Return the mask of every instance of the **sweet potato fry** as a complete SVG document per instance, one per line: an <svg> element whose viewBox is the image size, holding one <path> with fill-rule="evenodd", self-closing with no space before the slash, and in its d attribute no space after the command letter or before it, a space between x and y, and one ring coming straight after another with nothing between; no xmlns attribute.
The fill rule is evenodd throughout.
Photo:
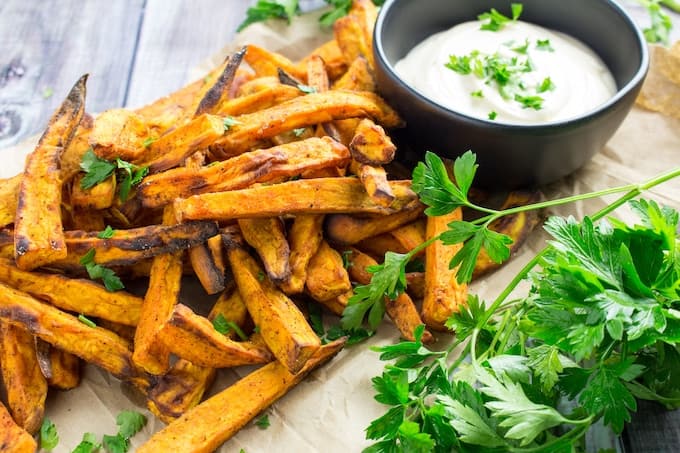
<svg viewBox="0 0 680 453"><path fill-rule="evenodd" d="M270 181L276 178L296 176L302 172L327 167L344 166L349 160L349 152L345 147L329 138L311 138L274 147L245 153L215 164L195 170L187 168L179 168L146 177L139 188L139 193L144 205L148 207L156 207L164 205L177 198L210 192L218 192L243 188L256 182Z"/></svg>
<svg viewBox="0 0 680 453"><path fill-rule="evenodd" d="M19 189L23 176L22 174L9 178L0 180L0 228L14 223L17 205Z"/></svg>
<svg viewBox="0 0 680 453"><path fill-rule="evenodd" d="M426 241L425 233L426 225L422 218L418 220L394 229L389 234L393 236L406 250L411 250Z"/></svg>
<svg viewBox="0 0 680 453"><path fill-rule="evenodd" d="M288 279L280 284L281 289L288 294L296 294L303 291L305 282L307 277L307 269L309 261L316 252L322 239L323 233L323 221L324 217L321 215L301 215L296 216L288 234L288 239L290 250L289 264L290 266L290 274Z"/></svg>
<svg viewBox="0 0 680 453"><path fill-rule="evenodd" d="M0 319L27 330L31 333L58 348L71 353L106 370L120 379L129 381L137 387L143 390L149 386L150 379L143 371L134 365L129 343L113 333L100 327L90 327L79 321L76 317L40 301L27 294L0 283Z"/></svg>
<svg viewBox="0 0 680 453"><path fill-rule="evenodd" d="M175 306L179 300L179 294L183 269L182 259L184 254L181 250L175 252L159 255L154 258L151 270L149 285L143 302L138 325L135 333L133 359L136 364L151 374L159 375L165 373L170 367L169 349L159 338L159 333L169 321ZM175 221L173 207L166 207L163 214L163 225L172 225Z"/></svg>
<svg viewBox="0 0 680 453"><path fill-rule="evenodd" d="M37 444L33 436L15 423L4 405L0 401L0 452L7 453L34 453L37 449Z"/></svg>
<svg viewBox="0 0 680 453"><path fill-rule="evenodd" d="M228 256L239 291L255 323L259 327L261 335L274 356L289 370L293 373L300 371L308 359L319 349L320 341L294 303L273 285L269 279L258 277L262 271L255 261L246 251L230 242L225 241Z"/></svg>
<svg viewBox="0 0 680 453"><path fill-rule="evenodd" d="M114 204L116 193L116 180L114 175L89 189L82 189L80 183L84 174L82 174L75 177L72 184L70 201L73 208L89 209L96 210L101 210L110 208Z"/></svg>
<svg viewBox="0 0 680 453"><path fill-rule="evenodd" d="M311 257L307 269L306 287L309 294L312 298L318 301L325 301L333 299L351 290L352 286L346 269L344 268L342 256L325 241L321 241L316 253Z"/></svg>
<svg viewBox="0 0 680 453"><path fill-rule="evenodd" d="M12 325L4 320L0 320L0 369L7 399L8 407L16 423L28 432L33 434L37 432L41 425L45 409L45 401L47 394L47 382L41 371L36 353L34 337L22 327Z"/></svg>
<svg viewBox="0 0 680 453"><path fill-rule="evenodd" d="M377 259L382 260L386 252L391 251L397 253L407 253L411 250L405 247L393 236L389 233L384 233L378 235L369 237L354 244L359 250L368 254Z"/></svg>
<svg viewBox="0 0 680 453"><path fill-rule="evenodd" d="M260 47L253 45L248 45L246 50L245 59L248 64L255 72L259 77L268 76L276 76L278 68L282 69L293 76L304 81L306 74L304 70L299 70L294 63L287 58L280 54L268 51Z"/></svg>
<svg viewBox="0 0 680 453"><path fill-rule="evenodd" d="M298 70L302 71L306 70L308 60L312 58L319 57L324 60L328 77L332 80L338 79L340 77L347 71L347 65L336 41L333 39L323 44L311 52L297 64Z"/></svg>
<svg viewBox="0 0 680 453"><path fill-rule="evenodd" d="M258 414L277 400L313 370L329 360L343 348L346 339L342 338L319 348L298 373L293 375L281 362L272 362L251 373L223 391L190 410L174 422L152 436L136 453L145 453L174 450L189 453L208 453L215 450Z"/></svg>
<svg viewBox="0 0 680 453"><path fill-rule="evenodd" d="M28 157L18 196L14 236L16 266L26 270L30 270L66 256L67 251L64 239L61 217L61 181L59 175L59 161L62 150L67 147L84 113L86 75L78 80L61 106L53 115L46 130L41 137L35 149Z"/></svg>
<svg viewBox="0 0 680 453"><path fill-rule="evenodd" d="M14 266L12 262L4 259L0 259L0 281L36 297L47 301L61 309L94 317L106 319L126 325L135 326L138 322L142 299L124 291L110 292L100 285L90 280L69 278L62 275L23 271Z"/></svg>
<svg viewBox="0 0 680 453"><path fill-rule="evenodd" d="M189 249L189 256L190 262L196 276L205 290L207 294L215 294L224 290L225 280L225 268L222 262L218 261L221 257L216 255L207 242L195 246ZM221 247L221 236L217 235L209 239L216 240ZM218 252L221 254L221 248Z"/></svg>
<svg viewBox="0 0 680 453"><path fill-rule="evenodd" d="M277 217L267 217L263 218L239 219L238 223L244 239L256 252L259 256L270 279L276 284L284 281L288 279L290 275L289 257L290 253L289 245L285 235L285 229L281 220Z"/></svg>
<svg viewBox="0 0 680 453"><path fill-rule="evenodd" d="M158 334L161 340L169 350L178 356L199 366L214 368L222 368L250 364L266 363L272 359L271 353L266 348L250 342L237 342L216 331L213 325L204 317L197 315L189 308L179 303L174 309L169 320Z"/></svg>
<svg viewBox="0 0 680 453"><path fill-rule="evenodd" d="M104 111L96 117L89 139L91 145L96 155L108 161L114 161L117 157L127 161L138 161L146 150L145 141L152 137L144 118L132 111L121 108Z"/></svg>
<svg viewBox="0 0 680 453"><path fill-rule="evenodd" d="M376 83L371 69L367 61L364 57L357 57L350 65L347 71L333 84L332 88L335 90L348 90L353 91L376 92Z"/></svg>
<svg viewBox="0 0 680 453"><path fill-rule="evenodd" d="M198 116L204 113L216 113L223 102L226 102L229 97L230 89L235 77L237 71L243 59L246 49L246 47L228 57L226 63L224 71L220 75L218 79L206 93L201 100L194 115Z"/></svg>
<svg viewBox="0 0 680 453"><path fill-rule="evenodd" d="M373 166L364 164L360 164L359 167L358 176L370 198L377 204L387 207L391 205L394 202L395 196L392 191L384 168L380 166Z"/></svg>
<svg viewBox="0 0 680 453"><path fill-rule="evenodd" d="M307 81L307 85L313 88L318 92L328 91L330 86L328 74L327 74L323 58L317 55L311 55L306 63Z"/></svg>
<svg viewBox="0 0 680 453"><path fill-rule="evenodd" d="M387 127L398 127L402 122L396 113L380 98L372 93L332 90L326 92L310 94L290 100L265 110L236 117L238 123L231 127L211 145L211 152L220 156L233 156L246 151L262 140L271 138L286 131L339 119L369 116Z"/></svg>
<svg viewBox="0 0 680 453"><path fill-rule="evenodd" d="M203 242L217 233L217 225L213 222L192 222L179 225L155 225L124 230L116 230L113 237L107 239L99 238L97 232L73 231L66 232L66 241L68 252L67 258L52 264L55 268L82 268L79 261L90 249L96 250L94 259L96 263L109 266L121 266L133 264L147 258L184 249Z"/></svg>
<svg viewBox="0 0 680 453"><path fill-rule="evenodd" d="M376 124L372 120L366 119L362 119L357 125L354 136L350 144L350 148L353 158L358 162L374 166L387 164L393 160L396 151L396 147L391 140L382 127Z"/></svg>
<svg viewBox="0 0 680 453"><path fill-rule="evenodd" d="M269 108L305 94L297 88L277 83L250 94L240 96L229 100L220 104L217 114L224 116L235 116L252 113L261 110Z"/></svg>
<svg viewBox="0 0 680 453"><path fill-rule="evenodd" d="M360 56L366 59L371 67L374 67L373 62L372 50L368 41L361 23L354 15L349 15L340 18L335 21L333 28L335 38L347 64L349 64Z"/></svg>
<svg viewBox="0 0 680 453"><path fill-rule="evenodd" d="M104 230L106 226L104 218L104 213L101 211L95 211L87 209L77 208L73 208L71 212L71 218L67 228L71 230L93 231L100 232Z"/></svg>
<svg viewBox="0 0 680 453"><path fill-rule="evenodd" d="M409 340L414 341L414 329L423 323L415 305L408 294L403 293L394 300L385 299L385 306L387 314L391 318L403 337ZM367 271L367 267L379 264L371 257L355 248L352 247L347 249L349 251L348 258L351 264L348 269L351 279L363 285L370 283L372 277L371 273ZM431 343L434 339L433 335L426 329L421 340L425 343Z"/></svg>
<svg viewBox="0 0 680 453"><path fill-rule="evenodd" d="M94 119L89 113L84 113L82 118L71 141L63 151L60 158L60 176L63 184L69 181L81 171L80 165L83 156L90 147L89 138L94 125Z"/></svg>
<svg viewBox="0 0 680 453"><path fill-rule="evenodd" d="M48 343L36 337L35 342L35 348L42 373L46 380L49 387L67 390L77 387L80 382L80 358L69 353L53 347Z"/></svg>
<svg viewBox="0 0 680 453"><path fill-rule="evenodd" d="M141 166L148 166L150 173L160 172L179 165L188 157L199 149L205 148L224 134L225 128L223 117L207 114L202 114L162 136L150 145L148 151L135 163Z"/></svg>
<svg viewBox="0 0 680 453"><path fill-rule="evenodd" d="M422 309L422 317L428 327L437 330L446 331L445 322L454 312L458 310L458 306L467 302L467 285L458 283L456 279L456 269L449 269L449 262L462 246L458 245L445 245L440 241L436 241L427 247L425 253L425 291ZM449 214L433 217L428 217L426 231L427 237L435 237L447 229L448 224L462 218L462 210L458 208Z"/></svg>
<svg viewBox="0 0 680 453"><path fill-rule="evenodd" d="M375 204L366 193L361 182L354 178L335 178L303 179L279 184L260 186L227 192L202 194L183 199L175 200L174 204L179 221L198 219L208 219L223 220L244 218L277 216L284 214L363 213L370 214L390 214L404 210L414 209L420 205L416 196L410 188L410 181L391 181L390 185L396 197L392 207L386 207ZM265 205L261 200L268 200Z"/></svg>
<svg viewBox="0 0 680 453"><path fill-rule="evenodd" d="M387 216L358 217L344 213L328 216L326 223L326 230L328 238L335 242L347 245L355 244L365 239L379 234L388 232L412 221L419 217L422 213L423 208L418 204L415 208L409 209L404 209Z"/></svg>

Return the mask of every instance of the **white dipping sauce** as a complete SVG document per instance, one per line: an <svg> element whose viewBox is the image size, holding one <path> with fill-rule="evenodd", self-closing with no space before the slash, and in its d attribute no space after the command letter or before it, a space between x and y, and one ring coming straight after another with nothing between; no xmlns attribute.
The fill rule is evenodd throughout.
<svg viewBox="0 0 680 453"><path fill-rule="evenodd" d="M431 36L411 50L408 55L396 64L395 69L405 82L427 97L448 108L467 115L485 119L493 117L498 122L514 124L534 124L569 119L594 109L612 97L616 91L616 84L609 70L598 56L581 42L567 35L522 21L509 22L499 31L481 30L479 20L462 24ZM517 57L519 61L530 60L532 71L520 74L524 93L540 96L543 100L539 109L529 108L514 99L503 98L495 81L489 82L472 74L463 75L445 66L451 55L467 56L477 50L481 56L492 55L507 59ZM541 84L549 77L554 89L539 93ZM538 49L537 42L548 39L553 51ZM523 46L528 38L529 44L524 55L511 47Z"/></svg>

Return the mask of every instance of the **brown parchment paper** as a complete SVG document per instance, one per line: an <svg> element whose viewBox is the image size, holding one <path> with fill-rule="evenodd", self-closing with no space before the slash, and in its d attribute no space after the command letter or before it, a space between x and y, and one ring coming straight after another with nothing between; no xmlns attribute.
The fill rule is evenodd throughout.
<svg viewBox="0 0 680 453"><path fill-rule="evenodd" d="M344 350L328 364L311 375L267 411L271 425L265 431L250 423L218 451L255 453L272 451L301 453L308 452L340 453L357 452L369 444L364 438L364 430L370 422L384 412L385 407L374 401L370 378L381 373L383 365L369 346L394 343L399 338L396 330L387 320L380 328L378 334L367 342ZM580 170L566 178L543 189L546 197L551 198L640 182L680 165L680 119L635 107L621 127L605 148ZM164 425L145 410L143 400L124 384L97 368L88 365L81 386L68 392L50 391L47 402L47 414L56 424L61 439L55 453L69 452L78 444L84 432L92 432L100 439L103 434L116 434L115 416L122 410L137 409L148 415L149 423L132 441L132 451ZM317 23L318 14L313 13L296 19L291 27L278 23L251 26L227 47L195 72L195 78L201 77L205 70L222 61L227 53L247 43L254 43L296 59L331 36L321 32ZM538 228L519 253L502 269L472 284L470 290L486 300L493 299L529 259L544 246L545 234ZM21 171L25 155L32 150L34 141L2 151L3 164L0 168L0 177L9 177ZM579 217L597 211L618 197L611 196L558 208L547 214L573 215ZM680 105L680 92L676 79L673 91L667 85L654 83L645 87L645 99L664 99L663 104ZM656 188L645 195L680 210L680 181L674 181ZM222 371L210 394L225 387L250 370L246 368ZM651 81L659 74L659 59L655 57L650 74ZM617 212L617 216L627 219L633 218L626 209ZM441 336L438 345L445 348L449 338ZM662 55L660 50L652 49L655 56Z"/></svg>

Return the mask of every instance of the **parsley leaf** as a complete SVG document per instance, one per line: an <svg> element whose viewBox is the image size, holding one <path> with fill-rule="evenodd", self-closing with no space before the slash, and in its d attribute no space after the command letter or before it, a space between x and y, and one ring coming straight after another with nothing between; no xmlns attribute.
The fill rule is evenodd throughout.
<svg viewBox="0 0 680 453"><path fill-rule="evenodd" d="M474 177L477 168L476 159L473 153L469 151L455 160L454 171L458 185L453 183L442 160L434 153L427 151L425 155L425 162L419 162L413 172L412 183L412 188L419 196L422 202L428 207L425 212L430 216L438 216L450 213L457 208L468 204L467 192ZM458 180L459 174L462 179Z"/></svg>
<svg viewBox="0 0 680 453"><path fill-rule="evenodd" d="M554 83L552 81L550 77L546 77L542 82L538 88L537 90L540 94L545 92L554 90L556 87Z"/></svg>
<svg viewBox="0 0 680 453"><path fill-rule="evenodd" d="M650 26L644 29L643 32L646 40L650 43L660 43L667 45L669 41L670 33L672 26L672 22L670 16L661 9L662 0L640 0L640 2L647 10L649 14L651 22Z"/></svg>
<svg viewBox="0 0 680 453"><path fill-rule="evenodd" d="M531 108L535 110L539 110L542 109L542 105L544 100L541 96L524 96L519 94L515 94L515 100L523 105L524 108Z"/></svg>
<svg viewBox="0 0 680 453"><path fill-rule="evenodd" d="M470 93L471 96L474 97L478 98L482 98L484 97L483 92L482 90L478 90Z"/></svg>
<svg viewBox="0 0 680 453"><path fill-rule="evenodd" d="M95 155L92 148L89 148L84 154L81 160L80 167L85 173L85 175L81 180L80 184L81 188L87 190L102 182L111 176L116 169L116 165Z"/></svg>
<svg viewBox="0 0 680 453"><path fill-rule="evenodd" d="M107 239L112 238L115 232L115 230L109 225L107 225L105 229L97 234L97 237L101 239Z"/></svg>
<svg viewBox="0 0 680 453"><path fill-rule="evenodd" d="M495 111L490 111L488 115L488 119L493 120L495 120L497 117L497 112Z"/></svg>
<svg viewBox="0 0 680 453"><path fill-rule="evenodd" d="M538 39L536 43L536 48L537 50L553 52L556 50L552 47L552 45L549 39L543 39L545 40Z"/></svg>
<svg viewBox="0 0 680 453"><path fill-rule="evenodd" d="M127 453L130 446L129 443L129 439L125 438L119 434L114 435L104 435L102 443L107 452L112 453Z"/></svg>
<svg viewBox="0 0 680 453"><path fill-rule="evenodd" d="M222 313L220 313L213 319L212 323L215 330L224 335L227 335L230 331L234 331L239 338L244 341L248 339L247 335L243 331L235 322L226 319Z"/></svg>
<svg viewBox="0 0 680 453"><path fill-rule="evenodd" d="M300 137L305 132L306 128L302 127L304 128L297 128L293 130L293 132L296 137Z"/></svg>
<svg viewBox="0 0 680 453"><path fill-rule="evenodd" d="M146 425L147 421L146 417L142 414L135 411L126 410L119 413L116 418L116 422L119 427L119 434L124 438L128 439L132 437L136 434Z"/></svg>
<svg viewBox="0 0 680 453"><path fill-rule="evenodd" d="M53 450L57 446L59 442L59 438L57 430L55 425L49 418L45 417L40 428L39 434L40 444L40 448L49 451Z"/></svg>
<svg viewBox="0 0 680 453"><path fill-rule="evenodd" d="M102 445L97 441L96 437L93 433L89 433L89 432L84 434L82 439L80 443L75 447L72 453L94 453L98 452Z"/></svg>
<svg viewBox="0 0 680 453"><path fill-rule="evenodd" d="M255 425L257 425L260 429L264 430L268 428L270 426L270 422L268 417L269 416L265 414L255 421Z"/></svg>
<svg viewBox="0 0 680 453"><path fill-rule="evenodd" d="M321 15L319 19L320 24L324 27L331 27L337 19L347 15L352 5L352 0L326 0L327 3L332 6L333 9Z"/></svg>
<svg viewBox="0 0 680 453"><path fill-rule="evenodd" d="M298 0L259 0L254 6L249 7L246 13L246 19L238 26L237 31L241 31L251 24L277 18L285 19L289 22L298 10Z"/></svg>
<svg viewBox="0 0 680 453"><path fill-rule="evenodd" d="M123 160L117 157L116 161L117 169L122 170L122 176L120 179L119 197L121 201L127 201L129 193L132 187L138 185L148 173L148 167L139 167Z"/></svg>
<svg viewBox="0 0 680 453"><path fill-rule="evenodd" d="M513 22L518 20L523 10L523 4L513 3L511 5L512 15L512 19L502 14L493 8L488 12L479 15L477 20L484 21L488 20L488 22L484 23L480 26L480 30L498 31L505 27L508 23Z"/></svg>
<svg viewBox="0 0 680 453"><path fill-rule="evenodd" d="M580 395L579 400L583 405L584 408L592 414L604 413L604 423L610 425L614 431L618 434L622 432L624 423L631 420L630 411L635 411L637 407L636 401L630 392L621 380L619 375L620 370L612 369L608 367L603 367L596 370L591 377L586 387Z"/></svg>
<svg viewBox="0 0 680 453"><path fill-rule="evenodd" d="M105 287L108 291L113 292L124 288L125 287L120 279L113 270L107 268L99 264L95 263L94 258L96 252L94 248L91 248L80 260L80 264L84 266L91 280L96 280L101 279Z"/></svg>
<svg viewBox="0 0 680 453"><path fill-rule="evenodd" d="M93 328L97 327L96 323L91 320L85 316L81 314L78 315L78 320L89 327Z"/></svg>
<svg viewBox="0 0 680 453"><path fill-rule="evenodd" d="M314 87L302 84L297 84L297 88L304 93L309 94L315 93L318 91Z"/></svg>
<svg viewBox="0 0 680 453"><path fill-rule="evenodd" d="M224 131L228 131L232 126L241 124L242 123L231 116L227 116L223 119L223 123Z"/></svg>

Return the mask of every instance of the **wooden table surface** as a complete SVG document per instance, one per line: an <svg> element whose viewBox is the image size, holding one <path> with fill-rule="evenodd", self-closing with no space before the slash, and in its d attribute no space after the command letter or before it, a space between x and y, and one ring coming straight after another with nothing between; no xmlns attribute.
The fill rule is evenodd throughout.
<svg viewBox="0 0 680 453"><path fill-rule="evenodd" d="M89 72L87 108L90 113L121 106L138 107L186 84L189 70L215 53L231 40L248 7L255 0L0 0L0 162L4 159L1 150L45 129L46 121L79 76ZM680 443L680 413L664 411L653 405L643 404L623 438L627 452L664 452L678 451ZM646 26L649 20L645 11L633 1L623 1L640 25ZM680 39L680 16L674 15L673 41ZM319 0L301 0L305 9L324 2Z"/></svg>

